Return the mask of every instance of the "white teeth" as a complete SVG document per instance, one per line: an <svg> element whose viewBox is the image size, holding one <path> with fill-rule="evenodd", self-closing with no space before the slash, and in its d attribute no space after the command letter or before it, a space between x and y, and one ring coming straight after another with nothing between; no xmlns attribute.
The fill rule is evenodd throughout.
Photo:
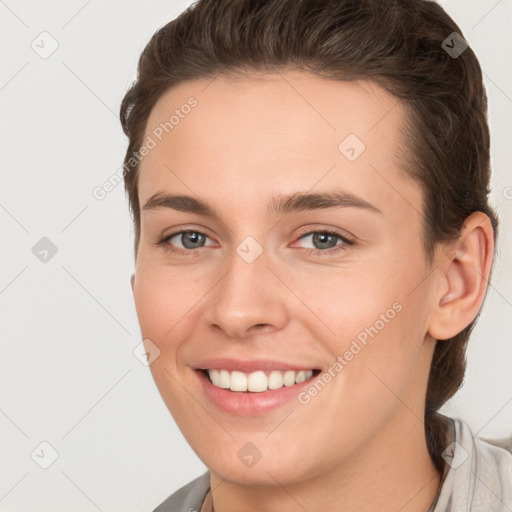
<svg viewBox="0 0 512 512"><path fill-rule="evenodd" d="M226 370L221 370L219 373L219 377L218 386L221 388L228 389L230 386L230 375L228 371Z"/></svg>
<svg viewBox="0 0 512 512"><path fill-rule="evenodd" d="M268 376L264 371L256 371L249 374L238 371L232 371L212 369L208 370L208 374L214 386L225 389L229 389L232 391L243 392L247 391L254 392L263 392L269 389L278 389L284 386L288 387L311 378L313 374L313 370L295 372L290 370L285 372L275 371L270 372Z"/></svg>
<svg viewBox="0 0 512 512"><path fill-rule="evenodd" d="M247 386L248 380L245 374L241 372L237 371L232 371L230 378L230 389L233 391L247 391Z"/></svg>
<svg viewBox="0 0 512 512"><path fill-rule="evenodd" d="M268 388L271 389L278 389L282 387L283 387L284 383L283 378L283 374L279 371L273 371L269 374L268 379Z"/></svg>
<svg viewBox="0 0 512 512"><path fill-rule="evenodd" d="M295 382L296 375L294 371L287 371L284 373L283 382L285 386L291 386L296 383Z"/></svg>
<svg viewBox="0 0 512 512"><path fill-rule="evenodd" d="M220 384L219 370L213 369L208 371L211 380L219 387L221 387Z"/></svg>
<svg viewBox="0 0 512 512"><path fill-rule="evenodd" d="M306 372L304 371L299 371L296 376L296 383L298 383L302 382L306 380Z"/></svg>
<svg viewBox="0 0 512 512"><path fill-rule="evenodd" d="M263 371L257 371L249 374L247 381L247 389L252 392L262 392L268 390L268 379L266 375Z"/></svg>

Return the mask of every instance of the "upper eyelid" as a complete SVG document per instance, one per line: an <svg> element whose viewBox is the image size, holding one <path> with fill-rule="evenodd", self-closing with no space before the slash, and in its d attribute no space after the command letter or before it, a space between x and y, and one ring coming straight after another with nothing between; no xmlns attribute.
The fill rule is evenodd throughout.
<svg viewBox="0 0 512 512"><path fill-rule="evenodd" d="M296 238L301 238L307 235L326 232L334 234L343 238L349 239L351 240L355 237L344 230L340 228L327 227L323 228L307 228L301 233Z"/></svg>

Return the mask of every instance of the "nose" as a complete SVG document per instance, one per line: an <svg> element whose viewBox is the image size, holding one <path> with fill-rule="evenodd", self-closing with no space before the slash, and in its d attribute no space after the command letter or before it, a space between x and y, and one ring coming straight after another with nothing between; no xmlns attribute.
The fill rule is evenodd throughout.
<svg viewBox="0 0 512 512"><path fill-rule="evenodd" d="M269 333L273 331L282 329L288 322L288 313L286 303L286 288L268 267L268 261L264 251L252 264L246 261L234 250L226 271L211 292L211 297L205 312L206 320L210 326L222 330L229 338L242 339L256 333Z"/></svg>

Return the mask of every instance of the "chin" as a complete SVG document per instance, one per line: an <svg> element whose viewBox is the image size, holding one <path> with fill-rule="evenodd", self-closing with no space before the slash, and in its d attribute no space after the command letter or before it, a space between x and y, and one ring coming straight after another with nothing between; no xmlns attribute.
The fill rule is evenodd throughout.
<svg viewBox="0 0 512 512"><path fill-rule="evenodd" d="M260 450L249 441L240 443L232 440L220 454L218 449L214 450L208 449L202 453L196 452L208 469L221 478L232 483L241 485L262 486L290 485L307 479L309 470L304 464L305 460L304 456L301 452L290 447L290 450L286 450L286 457L275 452L279 451L269 443ZM233 449L236 443L237 449ZM279 450L283 450L282 444Z"/></svg>

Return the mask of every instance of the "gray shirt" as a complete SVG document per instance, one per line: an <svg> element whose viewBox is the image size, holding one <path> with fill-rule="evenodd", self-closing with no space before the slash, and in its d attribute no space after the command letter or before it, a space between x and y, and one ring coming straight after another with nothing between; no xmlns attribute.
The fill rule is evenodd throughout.
<svg viewBox="0 0 512 512"><path fill-rule="evenodd" d="M503 448L498 447L482 439L474 437L468 425L459 419L446 418L450 425L447 447L443 453L445 469L437 495L429 512L512 512L512 454ZM210 472L206 472L175 492L156 508L153 512L200 512L204 501L210 487Z"/></svg>

